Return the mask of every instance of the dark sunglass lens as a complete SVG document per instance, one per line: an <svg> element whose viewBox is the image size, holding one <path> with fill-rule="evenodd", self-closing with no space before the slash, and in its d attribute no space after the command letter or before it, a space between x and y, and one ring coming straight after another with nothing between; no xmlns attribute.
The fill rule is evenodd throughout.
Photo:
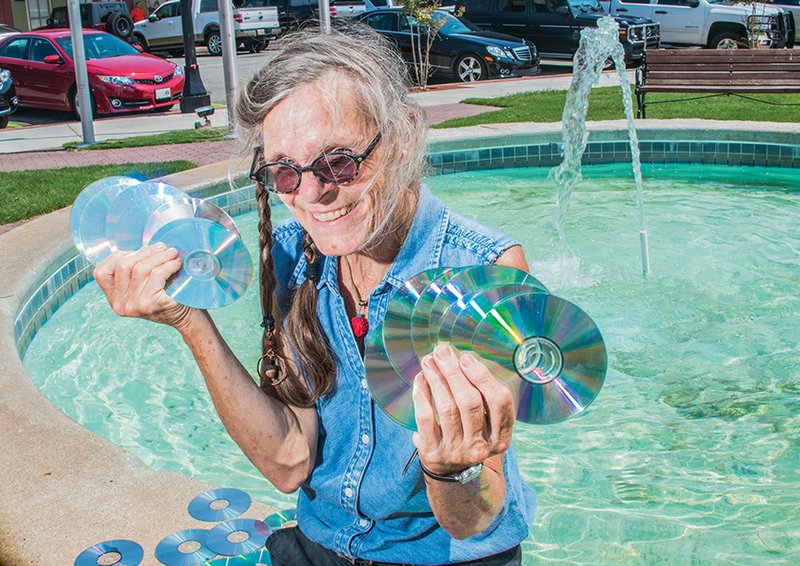
<svg viewBox="0 0 800 566"><path fill-rule="evenodd" d="M290 167L281 165L273 165L267 168L267 185L277 192L286 193L294 191L298 180L298 174L296 170Z"/></svg>
<svg viewBox="0 0 800 566"><path fill-rule="evenodd" d="M320 157L314 162L314 172L317 177L326 183L339 184L350 182L355 178L358 170L358 166L355 160L350 156L339 154L333 154Z"/></svg>

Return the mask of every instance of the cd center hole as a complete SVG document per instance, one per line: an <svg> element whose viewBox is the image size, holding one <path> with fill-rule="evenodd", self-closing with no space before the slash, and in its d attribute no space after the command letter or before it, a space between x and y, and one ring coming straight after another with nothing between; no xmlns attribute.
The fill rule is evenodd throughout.
<svg viewBox="0 0 800 566"><path fill-rule="evenodd" d="M220 267L219 260L210 252L206 250L195 250L187 255L183 260L184 266L184 270L191 276L201 280L213 279L220 271Z"/></svg>
<svg viewBox="0 0 800 566"><path fill-rule="evenodd" d="M186 541L180 544L177 548L178 551L183 554L191 554L198 551L202 545L197 541L192 540L190 541Z"/></svg>
<svg viewBox="0 0 800 566"><path fill-rule="evenodd" d="M98 565L103 566L112 566L120 562L122 556L119 552L113 551L109 551L100 556L97 561Z"/></svg>
<svg viewBox="0 0 800 566"><path fill-rule="evenodd" d="M534 384L543 385L551 382L559 376L563 368L563 357L559 346L551 340L542 336L528 337L518 345L514 353L514 363L518 374L525 380Z"/></svg>
<svg viewBox="0 0 800 566"><path fill-rule="evenodd" d="M239 530L240 531L235 531L231 533L227 537L228 541L235 544L244 542L248 540L250 536L248 532Z"/></svg>
<svg viewBox="0 0 800 566"><path fill-rule="evenodd" d="M231 503L227 500L223 499L219 499L210 503L210 508L216 511L221 510L227 508Z"/></svg>

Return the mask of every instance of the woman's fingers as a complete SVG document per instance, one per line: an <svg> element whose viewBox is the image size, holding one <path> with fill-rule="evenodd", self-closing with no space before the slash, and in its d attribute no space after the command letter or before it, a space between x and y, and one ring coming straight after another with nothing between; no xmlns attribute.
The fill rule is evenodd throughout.
<svg viewBox="0 0 800 566"><path fill-rule="evenodd" d="M488 429L488 437L493 453L505 452L508 448L515 419L515 414L512 396L509 388L495 378L484 364L480 363L473 354L467 352L460 354L459 363L465 376L480 394L485 404Z"/></svg>
<svg viewBox="0 0 800 566"><path fill-rule="evenodd" d="M446 443L451 443L463 436L463 430L460 411L449 384L448 379L440 368L434 356L424 356L421 364L425 378L430 388L434 407L442 433L442 437Z"/></svg>
<svg viewBox="0 0 800 566"><path fill-rule="evenodd" d="M414 436L414 442L417 449L426 452L437 445L441 442L441 430L436 420L435 412L431 390L422 372L420 372L415 379L412 388L412 398L414 403L416 423L418 431Z"/></svg>
<svg viewBox="0 0 800 566"><path fill-rule="evenodd" d="M446 385L451 393L464 437L471 439L483 438L485 418L484 402L481 394L465 376L454 350L448 345L438 345L434 351L434 357L439 370L446 380ZM434 402L438 404L438 397L434 397Z"/></svg>

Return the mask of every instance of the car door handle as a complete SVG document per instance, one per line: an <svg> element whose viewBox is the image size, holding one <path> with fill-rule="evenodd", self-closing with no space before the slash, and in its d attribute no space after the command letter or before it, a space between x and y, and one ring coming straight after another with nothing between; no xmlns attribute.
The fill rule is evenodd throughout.
<svg viewBox="0 0 800 566"><path fill-rule="evenodd" d="M628 12L628 10L623 8L624 9L617 9L617 12L620 13Z"/></svg>
<svg viewBox="0 0 800 566"><path fill-rule="evenodd" d="M667 14L668 12L664 10L658 10L654 12L657 14Z"/></svg>

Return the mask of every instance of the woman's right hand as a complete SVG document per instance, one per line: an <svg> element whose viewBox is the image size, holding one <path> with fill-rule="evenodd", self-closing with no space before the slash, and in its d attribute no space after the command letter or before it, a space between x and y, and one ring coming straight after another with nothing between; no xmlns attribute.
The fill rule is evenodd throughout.
<svg viewBox="0 0 800 566"><path fill-rule="evenodd" d="M120 316L140 318L169 325L178 328L185 323L194 309L177 303L165 292L165 285L168 278L180 269L182 262L176 250L159 243L154 245L144 247L136 252L128 254L116 252L95 267L93 275L115 313Z"/></svg>

